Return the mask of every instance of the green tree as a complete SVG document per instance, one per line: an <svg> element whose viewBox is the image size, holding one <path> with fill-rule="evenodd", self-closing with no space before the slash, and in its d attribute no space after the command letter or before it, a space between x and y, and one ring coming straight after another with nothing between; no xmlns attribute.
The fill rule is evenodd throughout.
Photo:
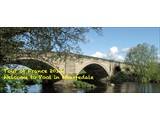
<svg viewBox="0 0 160 120"><path fill-rule="evenodd" d="M0 61L1 61L8 56L12 56L13 58L14 53L23 52L35 52L42 53L40 52L46 53L44 52L54 51L58 53L63 53L67 55L68 54L72 52L73 53L80 53L81 51L79 44L81 42L86 42L86 33L90 31L91 30L95 31L98 33L100 33L102 29L102 28L79 27L30 27L16 27L14 28L0 28L0 43L1 41L0 48L0 58L2 58Z"/></svg>
<svg viewBox="0 0 160 120"><path fill-rule="evenodd" d="M42 53L46 53L52 51L52 52L56 52L55 56L52 57L56 58L60 58L64 56L66 56L71 53L81 53L81 50L79 44L81 42L85 42L87 41L86 37L86 33L87 33L92 30L98 33L101 33L102 29L103 28L99 28L79 27L11 27L1 27L0 30L0 92L4 92L5 90L6 85L9 84L13 89L11 90L16 90L20 88L24 88L24 82L22 81L6 81L1 78L3 74L1 69L3 68L3 64L17 56L14 55L20 53L29 53L27 54L34 53L39 53L35 55L37 55Z"/></svg>
<svg viewBox="0 0 160 120"><path fill-rule="evenodd" d="M150 80L157 82L160 82L160 73L159 75L160 71L160 65L157 63L150 63L148 66L148 68L146 72L146 77Z"/></svg>
<svg viewBox="0 0 160 120"><path fill-rule="evenodd" d="M153 75L157 74L157 72L159 68L158 69L158 64L157 49L156 50L155 46L144 43L143 44L139 44L135 47L130 49L126 56L125 61L125 62L129 64L134 72L138 80L144 82L148 81L152 79L158 79Z"/></svg>

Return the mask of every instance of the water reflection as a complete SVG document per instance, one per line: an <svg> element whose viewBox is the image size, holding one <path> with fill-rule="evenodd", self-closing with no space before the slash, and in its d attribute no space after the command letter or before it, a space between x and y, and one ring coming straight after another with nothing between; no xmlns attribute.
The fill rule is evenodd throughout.
<svg viewBox="0 0 160 120"><path fill-rule="evenodd" d="M21 88L17 89L19 88L12 90L11 86L7 85L7 93L13 93L11 92L18 93L40 93L42 89L42 85L38 84L34 84L36 85L28 85L23 89L19 89Z"/></svg>
<svg viewBox="0 0 160 120"><path fill-rule="evenodd" d="M118 93L160 93L160 84L147 83L145 84L130 82L125 82L125 83L117 85L116 85L113 87L108 87L105 92Z"/></svg>
<svg viewBox="0 0 160 120"><path fill-rule="evenodd" d="M160 84L153 84L149 83L147 84L143 84L131 82L124 82L126 83L115 85L115 86L99 87L95 88L97 89L79 89L67 87L68 88L59 87L55 86L54 91L51 92L66 93L160 93Z"/></svg>
<svg viewBox="0 0 160 120"><path fill-rule="evenodd" d="M137 85L139 84L127 82L122 84L116 85L115 86L113 92L118 93L135 93L137 90Z"/></svg>
<svg viewBox="0 0 160 120"><path fill-rule="evenodd" d="M26 91L22 90L20 90L20 89L15 92L24 93L24 92L31 93L160 93L160 84L150 84L152 83L147 84L143 84L131 82L124 82L126 83L115 85L116 86L99 87L95 88L97 89L79 89L71 87L56 86L52 87L50 86L46 86L44 90L44 88L41 84L29 85L26 87L27 89ZM9 92L10 93L11 91L9 86L7 86L7 92Z"/></svg>
<svg viewBox="0 0 160 120"><path fill-rule="evenodd" d="M27 86L27 88L28 92L37 93L41 92L42 86L43 85L37 84L35 85Z"/></svg>

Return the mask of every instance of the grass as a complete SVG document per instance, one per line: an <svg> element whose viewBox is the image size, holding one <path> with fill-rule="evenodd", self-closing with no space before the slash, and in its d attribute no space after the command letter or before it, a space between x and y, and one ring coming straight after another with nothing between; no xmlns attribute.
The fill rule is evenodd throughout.
<svg viewBox="0 0 160 120"><path fill-rule="evenodd" d="M88 82L78 81L74 81L74 84L76 88L88 89L92 89L96 88L96 86L92 84L86 83Z"/></svg>

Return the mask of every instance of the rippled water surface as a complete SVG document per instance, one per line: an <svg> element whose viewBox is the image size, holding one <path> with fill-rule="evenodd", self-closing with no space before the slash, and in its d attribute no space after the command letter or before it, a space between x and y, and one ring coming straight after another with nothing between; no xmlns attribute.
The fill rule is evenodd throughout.
<svg viewBox="0 0 160 120"><path fill-rule="evenodd" d="M114 85L106 87L99 87L95 89L89 89L91 90L83 89L78 89L69 87L63 88L65 87L59 87L55 86L51 88L45 89L43 89L42 85L35 85L27 86L27 92L35 93L39 93L43 92L44 93L49 93L47 92L52 93L87 93L85 92L90 93L160 93L160 84L153 84L149 83L147 84L143 84L131 82L125 82L125 83L117 85ZM18 91L21 92L23 91Z"/></svg>

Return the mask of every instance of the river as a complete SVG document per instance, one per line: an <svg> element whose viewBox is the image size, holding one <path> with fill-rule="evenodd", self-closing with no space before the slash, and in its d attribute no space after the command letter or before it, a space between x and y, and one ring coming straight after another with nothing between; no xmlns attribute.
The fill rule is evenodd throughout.
<svg viewBox="0 0 160 120"><path fill-rule="evenodd" d="M125 82L125 83L117 85L114 85L106 87L99 87L95 89L88 90L84 89L78 89L71 87L65 87L55 86L51 88L47 89L47 90L42 88L42 85L39 84L27 86L27 93L160 93L160 84L155 84L151 83L143 84L132 82ZM24 92L19 90L18 92ZM9 89L8 92L10 92Z"/></svg>

